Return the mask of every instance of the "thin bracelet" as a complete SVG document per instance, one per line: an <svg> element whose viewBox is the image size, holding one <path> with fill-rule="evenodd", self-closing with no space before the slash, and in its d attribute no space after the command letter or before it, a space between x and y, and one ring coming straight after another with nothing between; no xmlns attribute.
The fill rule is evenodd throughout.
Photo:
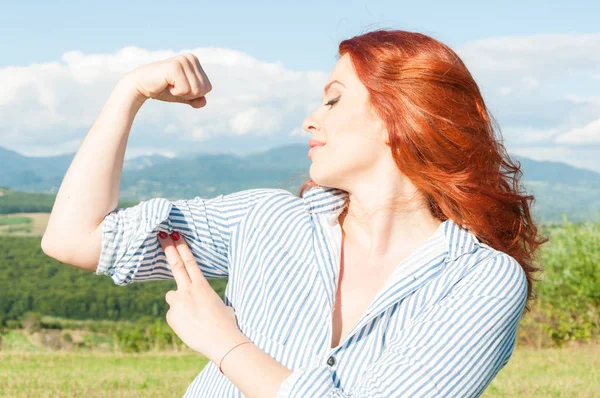
<svg viewBox="0 0 600 398"><path fill-rule="evenodd" d="M223 374L224 374L222 370L221 369L221 365L226 355L230 353L233 349L241 345L246 343L250 343L252 341L246 341L241 343L240 343L229 350L223 357L220 362L219 367L219 371Z"/></svg>

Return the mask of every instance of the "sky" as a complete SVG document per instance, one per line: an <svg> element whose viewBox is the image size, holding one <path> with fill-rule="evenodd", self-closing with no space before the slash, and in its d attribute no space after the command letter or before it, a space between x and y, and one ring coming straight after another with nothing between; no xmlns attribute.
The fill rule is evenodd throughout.
<svg viewBox="0 0 600 398"><path fill-rule="evenodd" d="M337 44L342 40L378 28L402 29L427 34L455 49L474 77L494 118L498 121L508 152L540 160L558 161L600 172L600 29L596 19L600 12L600 1L509 1L498 2L464 1L443 2L361 1L251 1L192 1L110 1L87 3L79 1L43 2L0 2L0 127L0 146L31 156L47 156L76 152L119 79L136 67L187 52L197 55L213 86L205 107L198 110L186 105L148 100L137 115L129 137L126 158L155 153L171 157L190 152L224 152L245 153L290 143L307 143L310 135L301 129L302 120L322 104L322 88L337 60Z"/></svg>

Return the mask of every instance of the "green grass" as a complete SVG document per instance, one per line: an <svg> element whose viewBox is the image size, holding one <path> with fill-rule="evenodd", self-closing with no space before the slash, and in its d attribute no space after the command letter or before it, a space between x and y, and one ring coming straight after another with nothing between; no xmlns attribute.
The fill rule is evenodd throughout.
<svg viewBox="0 0 600 398"><path fill-rule="evenodd" d="M2 341L1 347L3 351L9 351L32 352L39 352L45 350L32 344L27 336L21 332L9 332L6 334L1 335ZM0 368L2 367L0 364Z"/></svg>
<svg viewBox="0 0 600 398"><path fill-rule="evenodd" d="M13 397L103 397L108 396L131 397L165 397L182 396L189 385L207 363L206 358L190 353L157 353L129 354L86 352L31 352L0 352L0 396ZM518 347L507 365L492 382L482 397L595 397L600 383L600 345L588 345L578 348L569 348L534 350Z"/></svg>
<svg viewBox="0 0 600 398"><path fill-rule="evenodd" d="M56 352L28 353L0 352L0 397L105 397L109 396L130 397L164 397L183 396L187 387L207 363L205 358L192 354L161 353L157 354L129 354Z"/></svg>
<svg viewBox="0 0 600 398"><path fill-rule="evenodd" d="M30 224L34 221L29 217L25 217L13 216L10 217L6 215L0 215L0 226L7 225L29 224Z"/></svg>
<svg viewBox="0 0 600 398"><path fill-rule="evenodd" d="M579 347L533 350L520 347L516 348L511 359L492 382L482 397L598 397L600 382L600 344L591 344Z"/></svg>
<svg viewBox="0 0 600 398"><path fill-rule="evenodd" d="M39 236L43 235L47 225L49 217L49 213L16 213L14 214L0 214L0 235L29 236Z"/></svg>

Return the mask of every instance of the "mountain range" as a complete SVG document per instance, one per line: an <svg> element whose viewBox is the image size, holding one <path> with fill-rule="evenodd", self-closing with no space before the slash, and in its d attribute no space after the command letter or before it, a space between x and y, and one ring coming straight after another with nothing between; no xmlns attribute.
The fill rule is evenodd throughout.
<svg viewBox="0 0 600 398"><path fill-rule="evenodd" d="M297 194L300 185L307 179L310 162L305 145L294 144L275 148L262 152L243 156L230 154L188 154L171 158L158 155L141 156L126 160L121 181L119 199L134 202L155 197L175 199L214 196L252 188L283 188ZM561 222L564 216L573 221L593 219L600 213L600 173L571 166L561 162L538 161L518 156L511 157L521 163L524 183L527 192L535 195L534 213L541 222ZM75 154L46 157L31 157L0 147L0 185L14 190L55 195Z"/></svg>

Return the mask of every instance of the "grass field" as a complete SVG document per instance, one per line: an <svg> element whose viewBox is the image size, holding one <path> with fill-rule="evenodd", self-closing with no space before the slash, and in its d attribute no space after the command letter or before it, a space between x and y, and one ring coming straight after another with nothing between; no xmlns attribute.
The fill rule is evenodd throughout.
<svg viewBox="0 0 600 398"><path fill-rule="evenodd" d="M205 358L193 354L161 353L128 354L76 352L24 352L9 351L0 353L0 396L7 397L114 397L181 397L190 383L207 362ZM591 345L578 348L531 350L518 347L509 363L498 375L484 393L483 397L597 397L600 384L600 345Z"/></svg>
<svg viewBox="0 0 600 398"><path fill-rule="evenodd" d="M6 235L23 236L42 236L48 224L50 213L14 213L16 214L0 215L0 234Z"/></svg>

